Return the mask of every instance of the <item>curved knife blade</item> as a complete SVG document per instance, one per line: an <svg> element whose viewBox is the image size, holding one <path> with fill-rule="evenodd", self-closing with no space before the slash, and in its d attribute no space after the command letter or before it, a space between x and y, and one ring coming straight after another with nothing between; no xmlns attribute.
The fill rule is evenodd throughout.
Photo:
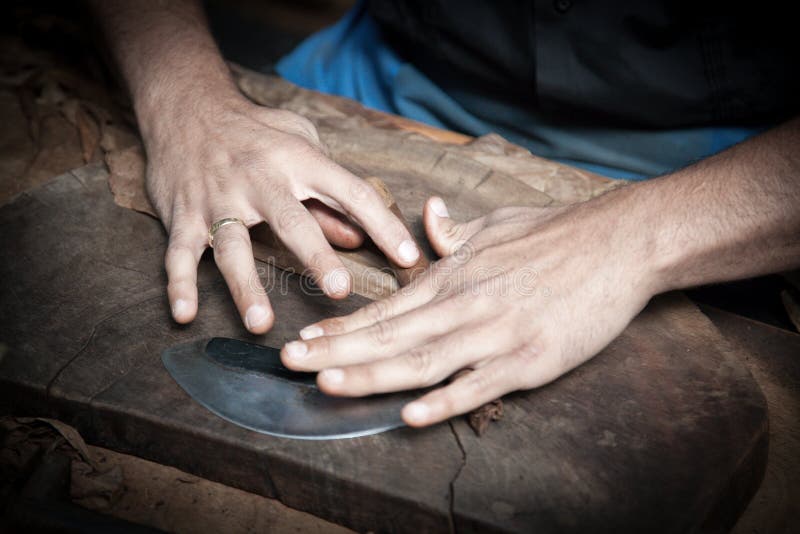
<svg viewBox="0 0 800 534"><path fill-rule="evenodd" d="M162 361L173 378L192 398L215 414L233 423L255 431L276 436L299 439L333 439L365 436L404 426L400 414L401 407L420 395L420 390L358 398L346 398L327 396L317 388L314 373L303 373L290 370L281 363L278 349L226 338L206 338L168 348L162 355Z"/></svg>

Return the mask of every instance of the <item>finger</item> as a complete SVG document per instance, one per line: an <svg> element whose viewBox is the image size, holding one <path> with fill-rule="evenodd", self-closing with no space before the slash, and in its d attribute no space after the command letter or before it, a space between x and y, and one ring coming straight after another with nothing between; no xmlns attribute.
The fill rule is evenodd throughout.
<svg viewBox="0 0 800 534"><path fill-rule="evenodd" d="M339 212L315 199L309 199L303 202L303 204L309 212L316 220L320 227L326 239L331 243L339 247L352 249L361 246L364 241L364 234L362 230Z"/></svg>
<svg viewBox="0 0 800 534"><path fill-rule="evenodd" d="M291 195L276 195L270 199L272 205L266 207L264 215L275 233L281 240L298 258L314 281L330 298L344 298L349 294L351 286L351 276L326 239L319 225L301 203Z"/></svg>
<svg viewBox="0 0 800 534"><path fill-rule="evenodd" d="M429 279L430 272L418 278L409 285L389 297L374 301L346 316L329 318L306 326L299 332L301 339L308 340L327 335L339 335L354 331L382 321L387 320L421 306L433 299L436 294L436 288L433 281Z"/></svg>
<svg viewBox="0 0 800 534"><path fill-rule="evenodd" d="M402 221L390 211L374 188L363 180L331 161L327 160L327 177L315 184L316 191L321 194L319 199L329 205L340 205L347 215L361 226L383 252L394 262L403 267L411 267L416 263L421 254L410 233Z"/></svg>
<svg viewBox="0 0 800 534"><path fill-rule="evenodd" d="M323 336L304 341L297 341L287 344L281 351L284 364L288 367L299 370L317 370L328 367L351 365L368 362L397 355L426 343L435 338L452 332L468 322L476 320L475 313L474 299L462 296L434 302L387 320L380 321L355 331L336 336Z"/></svg>
<svg viewBox="0 0 800 534"><path fill-rule="evenodd" d="M510 355L496 359L489 364L468 373L446 386L435 390L408 404L402 410L402 418L408 425L416 427L427 426L460 414L466 413L519 388L517 375L519 371Z"/></svg>
<svg viewBox="0 0 800 534"><path fill-rule="evenodd" d="M215 261L227 284L244 324L250 332L257 334L264 333L270 329L274 321L274 313L271 308L269 301L257 275L249 234L244 225L240 224L229 224L220 228L214 236L213 248ZM214 220L218 220L224 217L218 217Z"/></svg>
<svg viewBox="0 0 800 534"><path fill-rule="evenodd" d="M438 197L431 197L426 203L423 213L423 220L426 233L435 252L442 257L451 255L476 233L484 227L485 216L469 222L460 224L451 219L444 201Z"/></svg>
<svg viewBox="0 0 800 534"><path fill-rule="evenodd" d="M463 328L394 357L369 363L340 368L328 368L318 374L318 384L325 393L333 395L350 396L358 396L425 387L438 383L459 370L504 351L496 336L487 331Z"/></svg>
<svg viewBox="0 0 800 534"><path fill-rule="evenodd" d="M167 292L173 317L175 321L181 324L189 323L196 317L198 305L197 284L197 266L207 244L205 225L200 218L193 220L187 217L183 218L175 217L172 222L167 250L165 256L165 265L168 281Z"/></svg>

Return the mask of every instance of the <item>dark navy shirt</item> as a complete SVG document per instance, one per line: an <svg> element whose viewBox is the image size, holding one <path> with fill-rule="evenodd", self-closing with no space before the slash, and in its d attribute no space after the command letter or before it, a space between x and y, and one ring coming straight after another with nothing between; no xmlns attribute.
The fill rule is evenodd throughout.
<svg viewBox="0 0 800 534"><path fill-rule="evenodd" d="M369 0L369 12L386 32L394 49L439 85L456 90L456 84L469 86L471 91L526 107L575 123L600 121L621 126L665 128L727 124L765 126L797 114L800 89L800 49L795 40L796 25L786 2L769 3L669 0Z"/></svg>

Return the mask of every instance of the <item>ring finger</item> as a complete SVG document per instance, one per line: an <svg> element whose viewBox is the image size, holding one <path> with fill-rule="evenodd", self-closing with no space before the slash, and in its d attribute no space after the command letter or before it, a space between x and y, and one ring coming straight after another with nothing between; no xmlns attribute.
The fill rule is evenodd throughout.
<svg viewBox="0 0 800 534"><path fill-rule="evenodd" d="M213 248L215 261L227 284L245 325L250 332L258 334L265 333L273 325L274 317L269 301L257 275L249 234L243 222L236 222L221 227L213 234ZM214 218L215 222L231 216L227 214Z"/></svg>

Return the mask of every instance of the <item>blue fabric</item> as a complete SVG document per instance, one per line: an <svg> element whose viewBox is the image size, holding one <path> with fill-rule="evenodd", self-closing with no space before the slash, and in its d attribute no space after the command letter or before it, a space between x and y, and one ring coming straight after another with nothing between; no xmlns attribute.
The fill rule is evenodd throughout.
<svg viewBox="0 0 800 534"><path fill-rule="evenodd" d="M438 127L458 131L475 136L496 132L511 141L527 148L537 155L561 161L610 177L636 180L664 174L720 151L753 135L762 129L709 127L672 130L631 130L596 127L568 128L530 110L524 110L463 90L453 89L445 92L411 64L406 62L385 43L378 25L369 15L362 0L337 23L311 36L277 64L276 69L280 75L299 86L354 99L371 108L397 114Z"/></svg>

